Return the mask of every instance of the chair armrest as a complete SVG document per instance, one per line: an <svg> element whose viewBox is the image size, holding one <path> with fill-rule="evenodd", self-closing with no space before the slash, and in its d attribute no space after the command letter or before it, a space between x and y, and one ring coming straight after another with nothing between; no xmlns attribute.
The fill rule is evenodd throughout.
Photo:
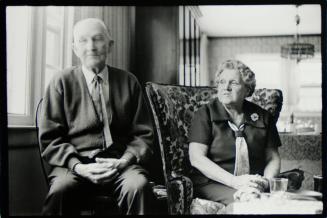
<svg viewBox="0 0 327 218"><path fill-rule="evenodd" d="M193 198L193 185L192 181L188 177L180 175L177 176L169 179L167 186L168 186L168 200L169 214L173 215L180 214L190 214L190 208Z"/></svg>

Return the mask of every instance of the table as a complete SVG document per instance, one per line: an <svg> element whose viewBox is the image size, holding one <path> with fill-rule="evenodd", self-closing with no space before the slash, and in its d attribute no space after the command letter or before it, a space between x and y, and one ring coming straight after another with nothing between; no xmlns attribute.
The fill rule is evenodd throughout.
<svg viewBox="0 0 327 218"><path fill-rule="evenodd" d="M250 202L236 202L226 207L226 214L322 214L323 207L323 203L320 201L313 201L291 200L287 200L271 202L270 200L266 201L262 200L254 200Z"/></svg>
<svg viewBox="0 0 327 218"><path fill-rule="evenodd" d="M273 198L271 197L264 199L257 199L247 202L235 202L231 204L226 207L225 214L322 214L323 209L323 205L322 201L313 199L307 200L301 200ZM307 193L312 191L303 190L298 192L300 197L300 193ZM290 195L295 195L297 194L290 193Z"/></svg>

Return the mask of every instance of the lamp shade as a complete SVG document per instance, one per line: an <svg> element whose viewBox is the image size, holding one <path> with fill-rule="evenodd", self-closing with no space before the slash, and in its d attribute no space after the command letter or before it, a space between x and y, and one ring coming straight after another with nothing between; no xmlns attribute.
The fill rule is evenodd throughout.
<svg viewBox="0 0 327 218"><path fill-rule="evenodd" d="M314 49L314 45L307 43L301 43L300 40L300 35L298 32L298 27L300 23L300 17L297 11L297 13L295 17L296 27L296 33L294 37L295 39L293 43L287 44L282 46L281 49L281 57L284 58L294 60L298 61L297 62L297 63L302 60L312 58L314 55L315 50ZM296 10L299 10L298 9L299 5L296 5Z"/></svg>
<svg viewBox="0 0 327 218"><path fill-rule="evenodd" d="M287 44L282 46L281 49L281 57L293 60L297 60L297 62L298 62L305 59L312 58L314 55L315 50L314 49L314 45L307 43L303 43L295 42L293 43Z"/></svg>

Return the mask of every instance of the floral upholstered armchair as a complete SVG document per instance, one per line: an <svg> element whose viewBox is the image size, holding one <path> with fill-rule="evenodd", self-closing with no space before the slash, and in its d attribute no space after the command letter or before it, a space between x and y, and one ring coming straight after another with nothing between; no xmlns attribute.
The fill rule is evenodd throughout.
<svg viewBox="0 0 327 218"><path fill-rule="evenodd" d="M167 189L168 205L170 214L194 214L196 209L198 208L196 204L210 202L202 199L193 199L193 186L191 181L188 177L192 169L189 161L187 137L189 128L193 117L194 112L198 110L201 105L208 103L211 99L216 97L217 92L214 87L192 87L160 84L149 82L146 85L146 92L151 108L156 128L156 133L160 148L164 171L164 175ZM252 96L247 99L271 112L277 122L282 106L283 99L281 91L276 89L257 89ZM206 205L204 213L208 213L213 210L219 208L219 204Z"/></svg>

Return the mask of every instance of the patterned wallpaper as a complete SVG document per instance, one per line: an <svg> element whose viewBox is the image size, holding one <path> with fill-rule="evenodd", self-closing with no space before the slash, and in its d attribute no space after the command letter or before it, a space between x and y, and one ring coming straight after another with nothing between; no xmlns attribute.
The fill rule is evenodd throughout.
<svg viewBox="0 0 327 218"><path fill-rule="evenodd" d="M208 69L209 77L212 81L214 77L214 73L216 70L218 65L223 61L227 59L234 58L236 54L249 53L260 53L264 54L275 53L280 53L281 46L285 44L293 42L293 36L266 36L264 37L237 37L233 38L229 37L213 38L209 38L208 51ZM311 43L315 45L315 51L319 53L321 52L321 37L317 35L315 36L301 36L301 41L307 43Z"/></svg>

